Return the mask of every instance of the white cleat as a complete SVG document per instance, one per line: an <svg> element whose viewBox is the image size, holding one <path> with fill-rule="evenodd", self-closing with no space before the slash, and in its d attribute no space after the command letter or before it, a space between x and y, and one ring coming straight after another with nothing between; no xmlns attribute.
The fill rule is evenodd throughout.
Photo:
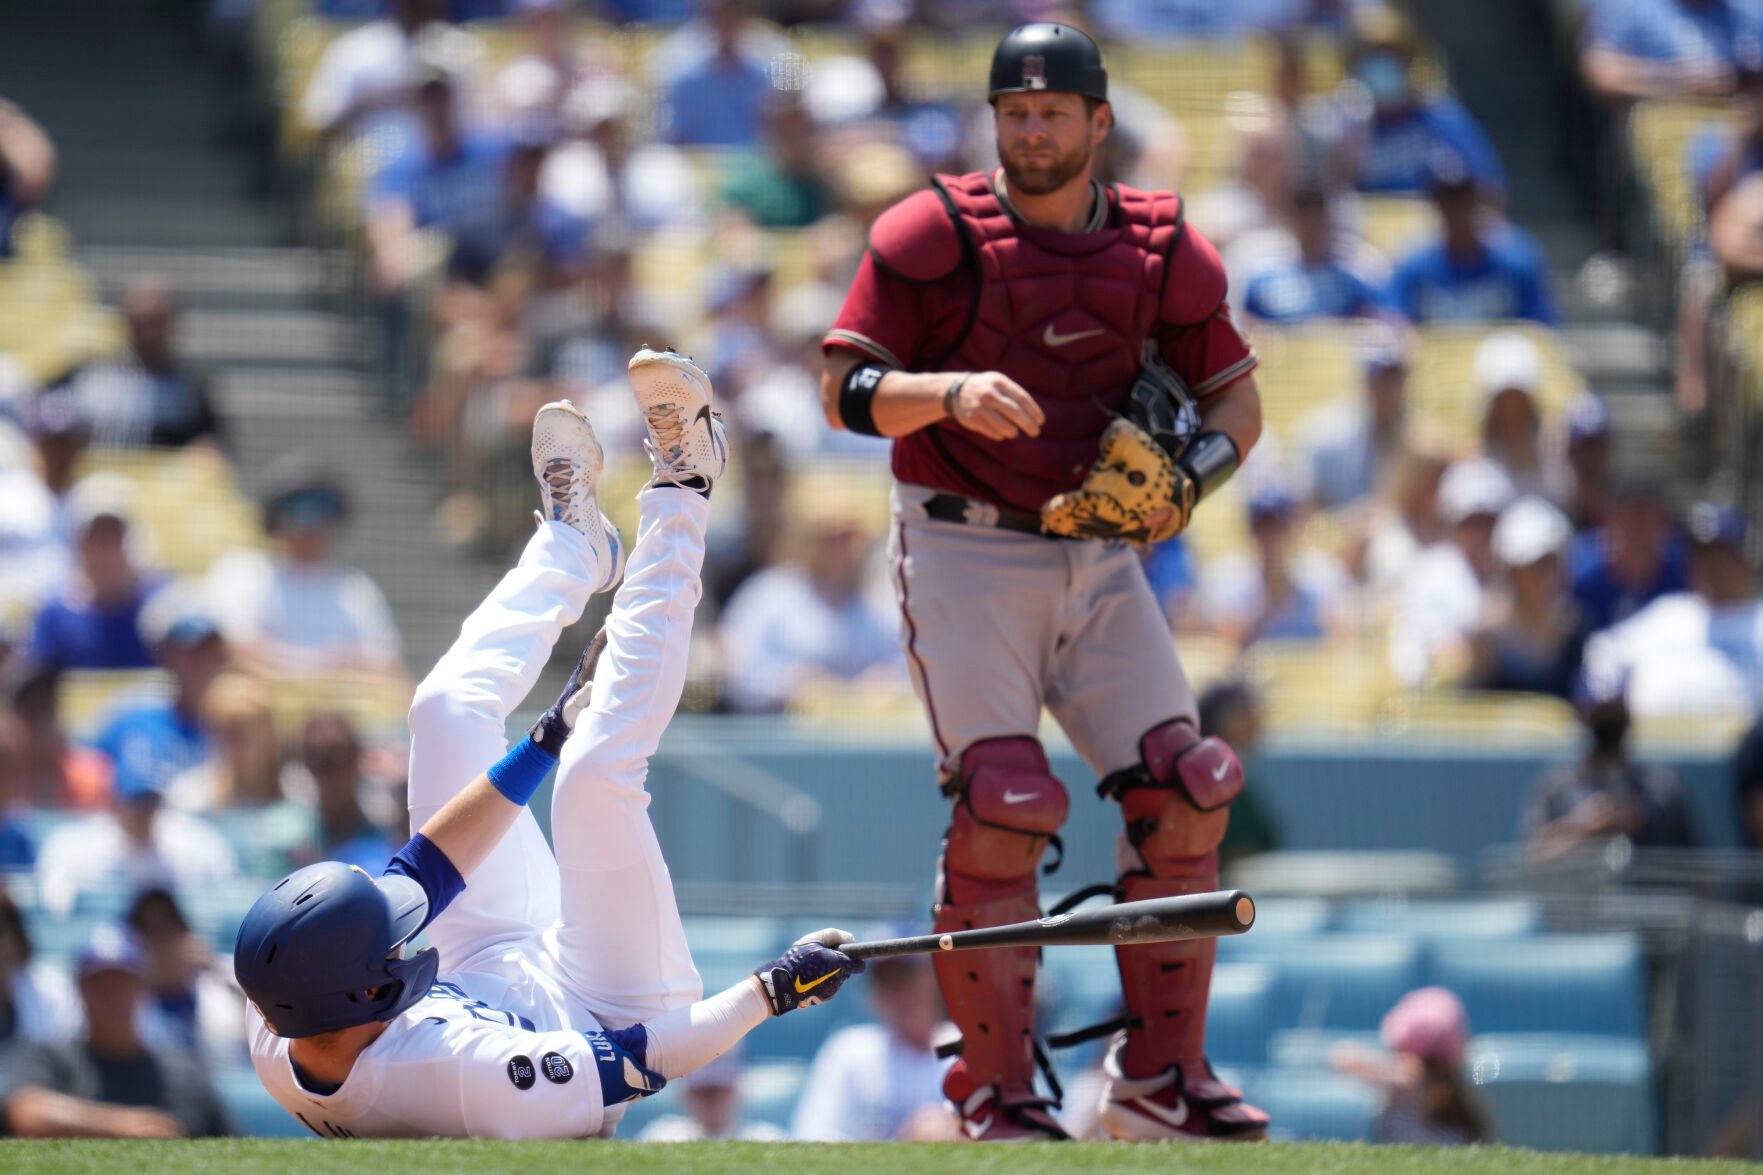
<svg viewBox="0 0 1763 1175"><path fill-rule="evenodd" d="M671 351L656 351L644 346L628 362L629 377L649 433L644 445L655 467L652 484L668 484L707 494L726 468L728 449L722 418L712 410L712 388L709 378L691 359Z"/></svg>
<svg viewBox="0 0 1763 1175"><path fill-rule="evenodd" d="M574 404L561 400L543 405L535 415L531 448L533 470L541 490L541 509L535 515L540 522L551 521L563 523L587 537L594 554L596 567L605 573L595 592L610 590L622 575L624 555L620 531L601 511L597 502L597 484L603 469L603 451L586 416Z"/></svg>

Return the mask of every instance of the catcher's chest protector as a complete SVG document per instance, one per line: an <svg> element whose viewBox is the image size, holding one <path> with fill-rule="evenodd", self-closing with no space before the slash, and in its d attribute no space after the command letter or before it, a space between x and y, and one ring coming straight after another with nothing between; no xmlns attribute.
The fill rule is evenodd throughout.
<svg viewBox="0 0 1763 1175"><path fill-rule="evenodd" d="M1010 441L1007 455L972 432L945 438L968 470L989 486L1010 487L1010 497L1033 504L1079 483L1094 457L1097 441L1140 369L1143 347L1158 318L1170 255L1180 229L1180 203L1174 195L1119 189L1119 205L1108 226L1095 233L1066 234L1021 224L1009 218L984 172L960 177L942 176L936 180L977 267L976 305L968 330L941 367L951 370L999 370L1033 392L1048 417L1041 437ZM1030 490L1020 480L1044 483Z"/></svg>

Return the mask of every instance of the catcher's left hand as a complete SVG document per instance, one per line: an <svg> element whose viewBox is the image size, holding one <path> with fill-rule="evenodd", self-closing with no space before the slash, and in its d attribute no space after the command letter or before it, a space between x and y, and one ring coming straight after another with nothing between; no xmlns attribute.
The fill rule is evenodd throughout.
<svg viewBox="0 0 1763 1175"><path fill-rule="evenodd" d="M1139 543L1160 542L1180 533L1189 522L1198 494L1194 482L1144 428L1126 417L1115 419L1101 436L1097 459L1079 489L1057 495L1042 506L1042 525L1049 534L1075 538L1117 538Z"/></svg>
<svg viewBox="0 0 1763 1175"><path fill-rule="evenodd" d="M809 1007L831 999L849 976L864 971L866 964L835 949L854 940L849 932L828 928L803 937L782 956L759 968L754 973L762 987L773 1016L781 1015L798 1007Z"/></svg>

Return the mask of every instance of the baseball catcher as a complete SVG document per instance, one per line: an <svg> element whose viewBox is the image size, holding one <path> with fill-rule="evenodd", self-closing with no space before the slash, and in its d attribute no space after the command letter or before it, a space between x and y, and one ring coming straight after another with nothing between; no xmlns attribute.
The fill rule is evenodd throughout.
<svg viewBox="0 0 1763 1175"><path fill-rule="evenodd" d="M952 808L937 873L936 928L954 930L1035 918L1045 849L1055 847L1070 801L1036 736L1043 706L1052 712L1124 818L1113 891L1122 900L1211 890L1230 805L1243 783L1232 749L1197 729L1194 699L1135 549L1180 533L1258 439L1261 425L1253 354L1227 310L1225 272L1213 247L1184 220L1180 198L1096 181L1092 154L1113 128L1106 69L1095 42L1071 26L1037 22L1010 31L993 55L989 88L1001 165L996 171L942 176L876 218L865 257L825 347L822 402L836 427L893 438L895 489L892 553L907 657L935 739L941 787ZM1125 1019L1108 1053L1100 1122L1116 1138L1262 1138L1267 1118L1215 1075L1204 1057L1205 1013L1215 946L1210 941L1119 948ZM944 1087L972 1139L1062 1138L1056 1083L1037 1083L1033 948L937 958L938 977L963 1045Z"/></svg>

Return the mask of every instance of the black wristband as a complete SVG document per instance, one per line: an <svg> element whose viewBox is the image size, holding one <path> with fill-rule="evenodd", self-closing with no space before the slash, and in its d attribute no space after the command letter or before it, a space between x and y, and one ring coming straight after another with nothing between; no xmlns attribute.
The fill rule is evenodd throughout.
<svg viewBox="0 0 1763 1175"><path fill-rule="evenodd" d="M1208 431L1197 434L1189 443L1176 462L1196 486L1196 501L1202 500L1225 483L1239 467L1240 457L1236 444L1228 434L1218 431Z"/></svg>
<svg viewBox="0 0 1763 1175"><path fill-rule="evenodd" d="M850 432L869 436L882 436L873 419L873 402L882 379L892 369L878 362L868 361L855 365L845 376L839 391L838 408L840 420Z"/></svg>

